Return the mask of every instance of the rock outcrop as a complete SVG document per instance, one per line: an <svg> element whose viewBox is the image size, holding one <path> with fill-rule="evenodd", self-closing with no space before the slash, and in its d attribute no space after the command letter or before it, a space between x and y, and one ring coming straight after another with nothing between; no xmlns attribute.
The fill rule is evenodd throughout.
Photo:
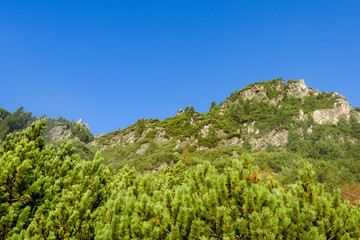
<svg viewBox="0 0 360 240"><path fill-rule="evenodd" d="M76 122L76 123L80 125L80 126L88 129L89 130L90 130L88 124L89 123L84 123L81 118Z"/></svg>
<svg viewBox="0 0 360 240"><path fill-rule="evenodd" d="M176 115L180 115L185 112L181 109L179 109Z"/></svg>
<svg viewBox="0 0 360 240"><path fill-rule="evenodd" d="M271 144L276 147L283 149L285 148L288 142L288 131L286 130L278 131L272 130L269 134L261 138L250 138L250 142L252 146L253 149L259 149L263 150L266 149L267 145L270 144Z"/></svg>
<svg viewBox="0 0 360 240"><path fill-rule="evenodd" d="M209 133L209 132L211 125L212 124L210 124L203 126L203 127L200 132L201 132L202 137L206 137Z"/></svg>
<svg viewBox="0 0 360 240"><path fill-rule="evenodd" d="M256 85L251 88L247 90L241 92L240 94L244 100L252 99L256 99L260 101L267 99L267 96L265 87L262 85Z"/></svg>
<svg viewBox="0 0 360 240"><path fill-rule="evenodd" d="M307 119L307 114L306 116L304 112L301 108L299 111L299 116L294 119L296 119L302 121L308 120Z"/></svg>
<svg viewBox="0 0 360 240"><path fill-rule="evenodd" d="M244 142L244 140L242 138L234 137L230 139L223 139L219 142L218 147L222 149L231 148L229 147L238 146L242 146Z"/></svg>
<svg viewBox="0 0 360 240"><path fill-rule="evenodd" d="M173 136L173 138L166 137L167 128L172 126L153 124L149 121L144 132L140 136L135 134L134 130L119 131L117 134L113 134L110 139L105 137L97 137L92 144L100 143L101 149L108 147L133 145L146 137L159 144L168 142L175 138L170 144L175 152L179 149L186 147L195 145L197 150L202 150L209 149L209 146L205 147L199 143L200 139L208 137L210 133L214 134L214 130L218 139L214 139L219 143L214 148L219 148L223 149L235 146L243 146L246 138L254 149L266 149L269 144L280 149L285 149L288 142L289 131L292 127L303 137L307 134L311 133L315 124L324 124L329 123L336 124L342 116L346 119L349 119L351 114L355 114L360 120L360 113L354 112L354 108L348 103L344 97L337 93L329 94L307 87L304 80L290 80L287 82L281 79L275 79L267 83L263 82L255 84L249 84L245 89L237 91L218 106L215 116L222 121L225 115L230 113L232 104L245 100L255 99L260 102L263 101L272 104L277 108L282 108L283 101L288 100L292 97L297 99L293 109L291 109L292 120L305 121L313 119L313 123L309 122L310 125L306 127L297 126L298 122L291 126L287 126L286 130L277 131L264 127L261 119L253 119L248 123L239 123L239 126L232 126L231 132L220 124L216 124L211 121L202 122L205 118L192 116L187 119L180 118L181 121L187 121L195 130L193 136L187 136L184 140L184 136ZM141 144L136 153L140 155L144 154L150 144ZM309 100L314 101L324 101L319 104L309 105ZM325 109L316 109L325 106L329 106L334 102L333 108ZM80 120L77 123L84 127L89 127ZM179 108L177 115L184 114L183 110ZM310 112L309 108L318 110ZM176 127L181 126L179 121ZM287 105L292 102L286 101ZM300 99L304 104L302 107ZM246 148L248 144L246 140Z"/></svg>
<svg viewBox="0 0 360 240"><path fill-rule="evenodd" d="M187 138L183 141L182 142L179 138L176 142L176 147L175 145L174 149L182 148L188 146L194 145L198 143L198 139L196 139L193 135L192 137L188 138L190 137Z"/></svg>
<svg viewBox="0 0 360 240"><path fill-rule="evenodd" d="M287 94L296 98L300 98L302 99L307 96L309 96L310 92L303 79L289 83L289 89L287 92Z"/></svg>
<svg viewBox="0 0 360 240"><path fill-rule="evenodd" d="M59 125L61 126L52 127L54 128L50 129L49 133L51 141L56 141L60 140L69 139L71 138L72 134L70 127L67 125Z"/></svg>
<svg viewBox="0 0 360 240"><path fill-rule="evenodd" d="M251 134L251 135L255 134L255 135L260 133L259 129L255 128L255 122L252 122L251 125L250 123L248 127L246 123L243 125L246 127L243 131L244 134Z"/></svg>
<svg viewBox="0 0 360 240"><path fill-rule="evenodd" d="M281 149L285 149L286 146L288 142L288 131L286 130L277 131L273 130L268 134L260 138L256 138L256 137L247 135L246 137L248 138L253 149L258 149L265 150L268 145L269 144L273 144L272 145ZM244 138L234 137L230 139L223 139L219 142L218 147L224 149L235 146L239 146L241 147L244 143Z"/></svg>
<svg viewBox="0 0 360 240"><path fill-rule="evenodd" d="M337 124L339 120L340 117L343 117L348 120L350 117L350 113L353 108L352 107L346 100L346 98L341 95L335 92L332 96L337 98L336 102L334 103L334 107L331 109L319 109L314 111L312 115L312 117L315 123L322 124L330 123L333 124Z"/></svg>
<svg viewBox="0 0 360 240"><path fill-rule="evenodd" d="M145 154L146 150L149 148L150 144L151 143L143 143L145 144L141 144L139 148L136 152L136 154L142 155Z"/></svg>
<svg viewBox="0 0 360 240"><path fill-rule="evenodd" d="M165 131L161 130L157 131L153 140L154 140L154 142L160 143L164 143L170 140L170 139L165 137Z"/></svg>

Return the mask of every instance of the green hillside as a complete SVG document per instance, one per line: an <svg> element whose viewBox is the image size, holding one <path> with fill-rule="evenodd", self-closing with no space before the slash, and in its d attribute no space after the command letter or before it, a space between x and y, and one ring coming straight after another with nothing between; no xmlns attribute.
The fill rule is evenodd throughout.
<svg viewBox="0 0 360 240"><path fill-rule="evenodd" d="M360 115L358 109L351 106L341 94L322 92L306 87L304 81L287 81L276 79L271 81L252 84L236 92L219 104L212 102L207 113L200 113L190 106L178 111L177 115L160 121L156 119L141 119L127 128L98 136L93 136L88 127L81 119L75 123L64 119L38 118L20 108L14 114L0 108L0 131L1 135L0 154L0 239L360 239L360 166L359 161Z"/></svg>
<svg viewBox="0 0 360 240"><path fill-rule="evenodd" d="M250 84L245 88L231 94L226 100L219 104L212 102L207 113L196 112L193 107L187 107L175 116L161 121L154 119L140 119L134 124L125 129L109 133L94 140L89 145L101 148L105 164L112 164L115 169L120 169L126 165L134 167L140 172L161 170L165 165L172 166L181 160L188 165L195 165L209 160L219 171L230 165L233 159L247 152L260 169L260 175L271 176L286 185L294 182L298 171L308 163L312 164L314 169L317 173L318 181L325 184L326 190L331 191L345 184L354 184L360 180L359 158L360 154L359 142L360 132L359 115L358 108L354 108L347 103L344 97L336 93L321 92L306 87L303 81L285 81L281 79L275 79L270 81Z"/></svg>
<svg viewBox="0 0 360 240"><path fill-rule="evenodd" d="M360 202L353 206L348 200L342 202L338 191L333 194L325 193L323 186L316 183L315 174L308 165L299 173L298 180L286 189L282 187L273 179L264 179L257 174L257 169L246 154L232 161L231 166L220 172L208 162L188 168L181 160L171 168L167 167L155 173L138 174L134 168L125 167L116 172L102 164L102 159L98 153L92 161L82 160L67 143L57 149L46 145L42 137L45 127L45 119L35 123L25 131L16 133L12 138L10 134L0 146L0 239L7 239L356 239L360 238Z"/></svg>
<svg viewBox="0 0 360 240"><path fill-rule="evenodd" d="M330 192L342 187L343 197L353 201L360 197L352 191L360 181L360 150L359 146L360 130L360 117L359 108L352 107L341 94L323 92L307 87L303 80L291 80L275 79L269 81L250 84L246 87L230 94L228 98L218 104L212 102L207 113L196 112L192 105L178 111L177 115L160 121L156 119L140 119L129 127L103 135L94 137L84 122L72 122L63 118L55 119L47 118L47 129L43 136L46 144L53 144L55 148L70 142L82 159L91 160L100 149L106 165L112 165L115 170L120 170L126 165L140 172L155 172L168 166L172 167L180 161L189 166L195 165L209 161L220 173L245 152L259 169L259 174L265 178L272 177L285 187L295 182L299 171L310 162L317 175L317 181L324 184L325 190ZM0 131L3 140L8 133L19 131L28 126L38 118L20 108L14 114L2 109L0 117Z"/></svg>

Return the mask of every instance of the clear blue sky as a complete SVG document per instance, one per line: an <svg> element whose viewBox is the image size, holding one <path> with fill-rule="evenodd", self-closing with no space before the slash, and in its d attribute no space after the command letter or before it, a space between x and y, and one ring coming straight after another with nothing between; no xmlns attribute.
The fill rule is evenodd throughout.
<svg viewBox="0 0 360 240"><path fill-rule="evenodd" d="M178 109L192 104L198 112L207 112L212 99L218 103L225 99L230 93L244 87L249 83L281 77L288 79L304 79L308 86L324 91L336 91L344 95L353 106L360 106L359 82L360 58L360 1L337 0L299 1L259 1L255 0L217 1L188 0L146 1L142 0L112 1L42 1L0 0L0 107L13 111L22 105L36 116L63 117L75 121L81 118L90 125L91 130L94 134L122 129L141 118L157 118L162 119L175 115Z"/></svg>

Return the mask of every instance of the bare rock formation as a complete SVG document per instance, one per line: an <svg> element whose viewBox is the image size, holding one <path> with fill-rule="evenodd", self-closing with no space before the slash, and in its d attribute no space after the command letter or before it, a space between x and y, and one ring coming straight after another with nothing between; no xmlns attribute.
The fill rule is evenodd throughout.
<svg viewBox="0 0 360 240"><path fill-rule="evenodd" d="M350 117L350 112L353 108L352 107L346 100L343 96L337 93L333 93L333 97L337 97L337 99L332 109L319 109L314 111L312 115L314 122L320 124L324 124L328 123L337 124L341 116L348 120Z"/></svg>
<svg viewBox="0 0 360 240"><path fill-rule="evenodd" d="M261 138L250 138L250 142L252 146L253 149L259 149L263 150L266 149L267 145L270 144L271 144L276 147L283 149L285 148L288 142L288 131L286 130L278 131L272 130L269 134Z"/></svg>
<svg viewBox="0 0 360 240"><path fill-rule="evenodd" d="M139 148L136 152L136 154L142 155L145 154L146 150L149 148L150 144L151 143L143 143L145 144L141 144Z"/></svg>
<svg viewBox="0 0 360 240"><path fill-rule="evenodd" d="M76 122L76 123L80 125L80 126L88 129L89 131L89 128L88 123L84 123L81 118Z"/></svg>
<svg viewBox="0 0 360 240"><path fill-rule="evenodd" d="M309 96L309 92L310 92L303 79L300 79L302 80L291 82L293 83L289 83L289 90L287 91L288 95L292 96L296 98L300 98L302 99L307 96Z"/></svg>
<svg viewBox="0 0 360 240"><path fill-rule="evenodd" d="M72 134L70 127L67 125L62 125L54 127L49 131L49 133L51 141L56 141L60 140L69 139L71 138Z"/></svg>

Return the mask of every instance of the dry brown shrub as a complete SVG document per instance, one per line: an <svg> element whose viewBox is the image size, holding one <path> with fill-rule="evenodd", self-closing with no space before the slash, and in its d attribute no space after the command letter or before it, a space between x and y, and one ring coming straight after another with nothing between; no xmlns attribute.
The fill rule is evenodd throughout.
<svg viewBox="0 0 360 240"><path fill-rule="evenodd" d="M360 182L352 182L350 183L344 183L342 187L341 188L341 197L344 201L346 199L350 201L350 203L355 204L355 201L360 200Z"/></svg>

